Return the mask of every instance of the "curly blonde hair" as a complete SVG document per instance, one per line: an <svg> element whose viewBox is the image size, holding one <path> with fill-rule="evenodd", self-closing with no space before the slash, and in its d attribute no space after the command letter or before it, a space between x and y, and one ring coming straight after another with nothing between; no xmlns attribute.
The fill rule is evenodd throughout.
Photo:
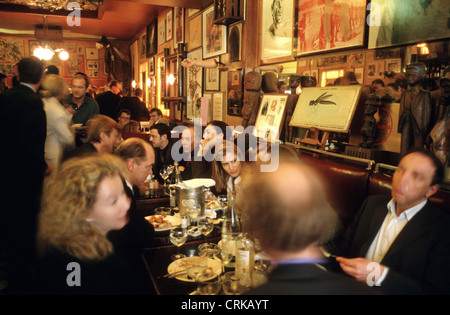
<svg viewBox="0 0 450 315"><path fill-rule="evenodd" d="M71 159L64 163L59 170L46 179L44 186L41 209L38 220L37 244L39 253L43 255L52 249L56 249L82 260L101 260L113 252L113 246L103 233L94 225L86 220L93 208L96 198L99 185L105 177L119 176L123 179L127 177L126 167L121 158L110 154L101 154L97 155Z"/></svg>

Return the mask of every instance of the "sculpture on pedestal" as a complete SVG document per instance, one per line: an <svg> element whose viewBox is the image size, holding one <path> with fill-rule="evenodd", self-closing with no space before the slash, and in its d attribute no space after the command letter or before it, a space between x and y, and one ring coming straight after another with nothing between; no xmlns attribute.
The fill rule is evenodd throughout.
<svg viewBox="0 0 450 315"><path fill-rule="evenodd" d="M400 114L398 128L398 132L401 133L401 145L400 152L402 156L409 150L413 148L424 148L426 139L431 129L432 109L431 93L423 88L423 83L426 77L427 72L425 64L421 63L410 64L406 68L406 79L408 86L407 90L402 95L400 101Z"/></svg>
<svg viewBox="0 0 450 315"><path fill-rule="evenodd" d="M257 116L259 108L261 92L262 76L259 72L251 71L245 75L244 80L244 94L242 111L241 112L243 117L242 124L244 128L250 125L254 125L256 121Z"/></svg>

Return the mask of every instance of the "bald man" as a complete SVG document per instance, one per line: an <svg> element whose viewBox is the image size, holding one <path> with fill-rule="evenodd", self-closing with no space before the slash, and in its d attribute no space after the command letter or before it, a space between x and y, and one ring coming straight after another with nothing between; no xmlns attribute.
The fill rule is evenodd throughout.
<svg viewBox="0 0 450 315"><path fill-rule="evenodd" d="M240 202L239 207L247 215L246 226L259 240L264 251L270 256L275 267L268 277L268 282L249 291L248 294L257 295L292 294L290 295L311 294L376 294L376 291L350 278L325 270L330 264L319 247L320 243L330 237L330 233L334 230L337 219L337 215L327 202L322 183L317 175L312 170L303 164L286 162L280 165L278 169L274 172L259 173L250 179L244 189L243 193L246 197Z"/></svg>

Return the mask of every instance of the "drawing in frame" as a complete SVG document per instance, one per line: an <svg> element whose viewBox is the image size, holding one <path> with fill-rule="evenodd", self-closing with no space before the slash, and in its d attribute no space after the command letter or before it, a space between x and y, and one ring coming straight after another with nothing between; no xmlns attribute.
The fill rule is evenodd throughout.
<svg viewBox="0 0 450 315"><path fill-rule="evenodd" d="M295 31L294 48L294 54L297 56L314 54L353 48L361 48L365 46L367 29L366 18L366 0L355 0L351 1L345 0L296 0L295 15L295 19L298 23Z"/></svg>
<svg viewBox="0 0 450 315"><path fill-rule="evenodd" d="M260 0L259 11L261 16L260 29L260 37L261 41L260 54L260 59L264 61L269 59L270 62L274 61L279 61L292 59L293 28L294 22L293 5L294 1L276 0Z"/></svg>
<svg viewBox="0 0 450 315"><path fill-rule="evenodd" d="M154 19L147 27L147 32L146 30L147 36L147 51L146 56L149 57L154 56L157 52L157 47L158 43L157 38L157 19Z"/></svg>
<svg viewBox="0 0 450 315"><path fill-rule="evenodd" d="M145 58L146 56L146 43L147 45L146 33L142 35L140 39L140 58Z"/></svg>
<svg viewBox="0 0 450 315"><path fill-rule="evenodd" d="M423 1L413 0L404 0L400 1L394 0L371 0L371 11L368 19L370 24L368 48L379 48L418 43L428 41L442 39L450 37L450 30L448 22L449 14L449 4L448 0L427 0Z"/></svg>
<svg viewBox="0 0 450 315"><path fill-rule="evenodd" d="M192 50L201 46L202 46L202 18L201 14L199 14L189 20L189 40L188 44L189 50Z"/></svg>
<svg viewBox="0 0 450 315"><path fill-rule="evenodd" d="M288 95L286 94L264 94L260 104L260 106L255 124L255 127L253 131L253 136L265 139L269 141L274 141L279 140L279 135L281 131L282 124L284 120L284 117Z"/></svg>
<svg viewBox="0 0 450 315"><path fill-rule="evenodd" d="M158 19L158 28L157 26L158 32L158 46L162 45L165 41L166 33L166 21L165 17L161 19Z"/></svg>
<svg viewBox="0 0 450 315"><path fill-rule="evenodd" d="M185 14L184 8L179 7L175 7L174 10L174 24L173 29L174 29L173 33L174 41L173 39L174 48L178 48L178 43L184 43L184 34L185 30L184 21L184 12Z"/></svg>
<svg viewBox="0 0 450 315"><path fill-rule="evenodd" d="M289 124L291 126L309 129L314 128L321 130L333 132L348 133L360 97L362 85L350 85L347 86L311 87L302 89L302 93L299 96L293 115Z"/></svg>
<svg viewBox="0 0 450 315"><path fill-rule="evenodd" d="M227 51L227 29L225 25L220 25L214 24L214 6L211 6L203 12L202 19L203 25L202 29L203 39L203 57L208 58L226 53Z"/></svg>
<svg viewBox="0 0 450 315"><path fill-rule="evenodd" d="M200 99L201 102L202 92L202 86L203 82L202 80L203 72L201 67L195 66L186 69L186 89L187 93L186 110L186 119L193 119L195 115L197 108L197 104ZM202 47L195 50L187 53L187 58L197 60L202 60Z"/></svg>
<svg viewBox="0 0 450 315"><path fill-rule="evenodd" d="M204 83L205 91L216 91L220 90L220 72L217 66L214 68L204 68ZM214 59L218 59L216 58L211 58Z"/></svg>
<svg viewBox="0 0 450 315"><path fill-rule="evenodd" d="M171 40L173 37L173 10L170 10L166 15L166 41Z"/></svg>
<svg viewBox="0 0 450 315"><path fill-rule="evenodd" d="M148 59L148 72L149 76L155 75L155 57L153 56L149 58Z"/></svg>
<svg viewBox="0 0 450 315"><path fill-rule="evenodd" d="M233 70L228 71L228 85L227 110L227 114L233 116L242 116L241 112L243 105L243 69Z"/></svg>

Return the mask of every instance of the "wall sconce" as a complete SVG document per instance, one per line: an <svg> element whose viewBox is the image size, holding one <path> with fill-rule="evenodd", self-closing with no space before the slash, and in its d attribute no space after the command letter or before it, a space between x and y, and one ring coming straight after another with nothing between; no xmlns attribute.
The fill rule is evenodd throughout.
<svg viewBox="0 0 450 315"><path fill-rule="evenodd" d="M132 88L135 89L137 85L136 81L134 79L132 82Z"/></svg>
<svg viewBox="0 0 450 315"><path fill-rule="evenodd" d="M148 77L146 81L147 87L150 87L151 85L151 79L149 78Z"/></svg>
<svg viewBox="0 0 450 315"><path fill-rule="evenodd" d="M422 44L417 44L417 45L420 55L428 55L429 53L429 49L427 44L425 43L420 43Z"/></svg>

